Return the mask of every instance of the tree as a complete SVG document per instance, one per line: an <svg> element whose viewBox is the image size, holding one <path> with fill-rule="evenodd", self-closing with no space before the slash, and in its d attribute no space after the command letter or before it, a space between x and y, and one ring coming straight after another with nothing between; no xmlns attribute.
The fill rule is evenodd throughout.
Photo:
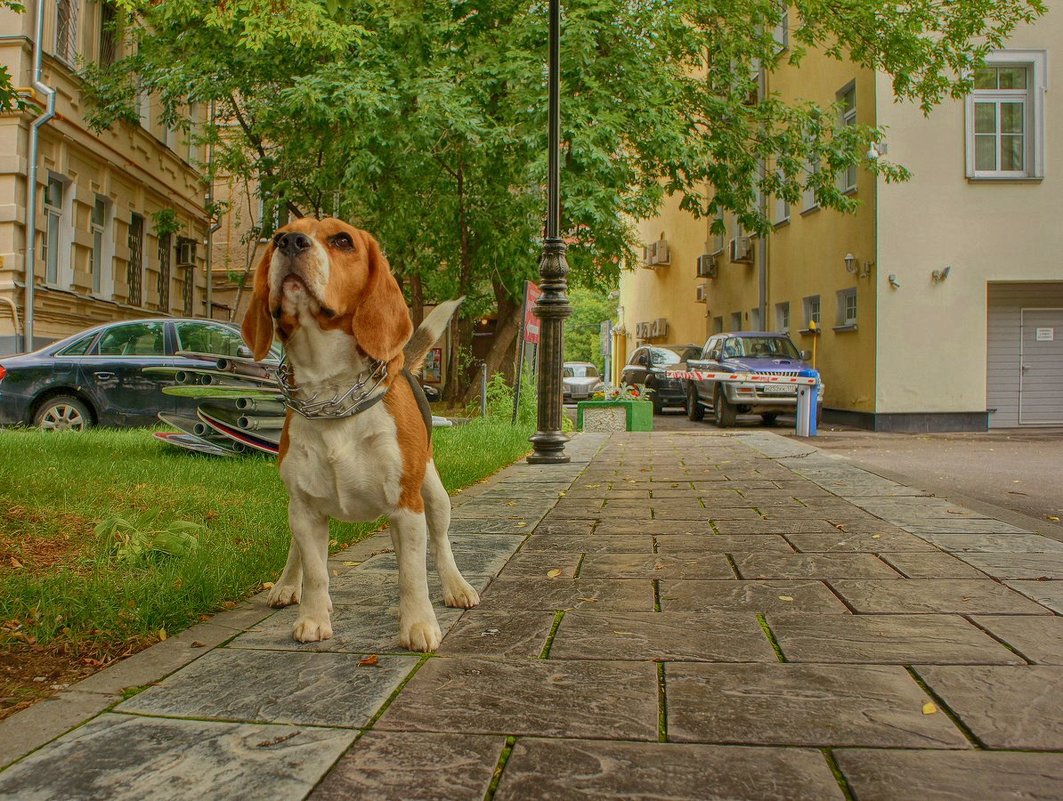
<svg viewBox="0 0 1063 801"><path fill-rule="evenodd" d="M592 290L582 287L575 287L569 295L574 313L565 321L564 354L564 361L584 361L594 363L604 375L604 359L601 353L600 325L603 321L615 319L616 313L616 299L610 299L606 292Z"/></svg>
<svg viewBox="0 0 1063 801"><path fill-rule="evenodd" d="M498 322L488 368L499 363L515 336L523 282L536 274L545 206L545 99L546 7L507 0L301 0L201 2L190 0L127 0L127 29L136 43L131 55L110 67L86 69L98 127L136 119L131 100L142 90L160 98L165 122L181 126L180 111L188 102L216 103L220 122L239 134L219 138L217 124L202 134L217 143L217 170L260 178L274 201L296 213L337 212L378 235L418 315L418 303L466 294L458 331L463 348L471 343L471 320L492 311ZM746 230L764 232L770 227L756 199L767 193L797 202L805 188L814 188L819 205L851 212L857 201L841 193L832 176L857 163L891 181L906 178L904 167L864 155L884 132L868 126L835 126L837 109L758 95L758 69L772 69L782 57L798 64L810 47L890 74L896 97L919 103L927 113L940 100L970 91L970 71L1016 27L1046 12L1042 0L910 0L795 0L790 50L782 54L771 33L782 12L777 0L573 0L565 3L562 50L562 209L572 282L577 286L606 287L636 258L633 220L653 215L667 193L696 215L736 212Z"/></svg>

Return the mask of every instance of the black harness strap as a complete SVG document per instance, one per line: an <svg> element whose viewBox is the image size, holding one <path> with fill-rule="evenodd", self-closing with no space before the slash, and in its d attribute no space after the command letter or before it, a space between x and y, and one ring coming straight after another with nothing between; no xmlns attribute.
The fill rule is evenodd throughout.
<svg viewBox="0 0 1063 801"><path fill-rule="evenodd" d="M432 433L432 413L431 408L422 387L410 371L403 367L402 373L408 381L421 413L429 442L431 441Z"/></svg>

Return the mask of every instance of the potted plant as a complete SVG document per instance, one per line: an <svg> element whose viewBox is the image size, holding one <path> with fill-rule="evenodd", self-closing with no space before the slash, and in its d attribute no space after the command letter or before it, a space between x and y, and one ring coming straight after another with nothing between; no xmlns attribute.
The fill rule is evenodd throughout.
<svg viewBox="0 0 1063 801"><path fill-rule="evenodd" d="M594 393L592 400L582 401L577 404L577 429L587 431L653 431L653 406L650 396L653 392L642 385L626 385L622 387L609 386L603 391Z"/></svg>

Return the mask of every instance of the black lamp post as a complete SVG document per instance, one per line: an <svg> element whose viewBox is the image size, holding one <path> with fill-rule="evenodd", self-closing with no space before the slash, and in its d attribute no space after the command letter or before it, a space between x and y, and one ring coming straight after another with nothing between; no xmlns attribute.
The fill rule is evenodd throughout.
<svg viewBox="0 0 1063 801"><path fill-rule="evenodd" d="M539 267L541 294L536 304L535 313L541 321L538 355L537 433L530 438L535 450L526 460L530 463L566 463L570 460L563 450L568 439L562 432L562 386L563 322L572 312L567 295L567 263L565 257L566 246L560 237L559 162L559 144L560 0L549 0L548 126L548 203L546 233Z"/></svg>

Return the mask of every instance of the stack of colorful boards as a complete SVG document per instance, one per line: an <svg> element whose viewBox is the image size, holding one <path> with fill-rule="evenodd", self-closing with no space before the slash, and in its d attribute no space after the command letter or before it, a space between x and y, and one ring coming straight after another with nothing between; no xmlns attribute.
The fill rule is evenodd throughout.
<svg viewBox="0 0 1063 801"><path fill-rule="evenodd" d="M165 394L198 400L193 413L159 413L159 419L179 430L172 432L156 432L154 436L165 443L188 450L220 456L230 456L254 453L277 454L280 436L285 417L283 397L275 375L277 363L261 362L242 357L226 357L194 352L179 352L178 356L189 358L189 366L144 368L144 373L172 376L175 384L162 389ZM213 366L204 366L204 362L213 362Z"/></svg>

